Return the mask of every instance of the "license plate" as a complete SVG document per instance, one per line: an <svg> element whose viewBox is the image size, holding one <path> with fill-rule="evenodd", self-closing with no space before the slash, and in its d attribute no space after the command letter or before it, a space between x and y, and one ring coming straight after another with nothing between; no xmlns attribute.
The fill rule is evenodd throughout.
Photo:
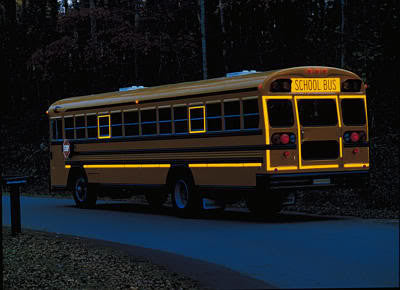
<svg viewBox="0 0 400 290"><path fill-rule="evenodd" d="M298 93L335 93L340 92L340 78L292 78L291 88L291 92Z"/></svg>
<svg viewBox="0 0 400 290"><path fill-rule="evenodd" d="M314 179L313 182L314 185L321 185L330 184L331 182L330 178L325 178L321 179Z"/></svg>

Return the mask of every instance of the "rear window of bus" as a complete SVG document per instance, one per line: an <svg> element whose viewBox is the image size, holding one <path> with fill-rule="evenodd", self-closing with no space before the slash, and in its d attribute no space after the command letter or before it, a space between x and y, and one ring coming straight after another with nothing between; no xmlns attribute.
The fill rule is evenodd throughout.
<svg viewBox="0 0 400 290"><path fill-rule="evenodd" d="M268 117L269 123L271 127L289 127L293 126L294 122L292 103L290 100L267 100Z"/></svg>
<svg viewBox="0 0 400 290"><path fill-rule="evenodd" d="M366 121L366 116L365 111L364 100L362 99L344 99L341 101L342 109L342 113L343 121L345 125L365 125Z"/></svg>
<svg viewBox="0 0 400 290"><path fill-rule="evenodd" d="M331 99L320 99L316 100L308 99L303 100L299 100L298 104L299 108L299 113L300 121L301 125L306 126L333 126L337 124L337 110L335 100Z"/></svg>

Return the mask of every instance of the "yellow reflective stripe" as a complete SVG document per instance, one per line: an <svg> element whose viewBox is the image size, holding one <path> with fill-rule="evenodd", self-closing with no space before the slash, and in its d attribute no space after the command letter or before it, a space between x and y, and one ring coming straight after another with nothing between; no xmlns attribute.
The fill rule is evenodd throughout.
<svg viewBox="0 0 400 290"><path fill-rule="evenodd" d="M343 147L342 149L343 145L342 137L339 137L340 141L339 139L340 143L339 146L340 144L340 158L344 157L343 156Z"/></svg>
<svg viewBox="0 0 400 290"><path fill-rule="evenodd" d="M342 127L341 122L341 118L339 110L339 106L338 102L339 104L338 98L339 97L335 96L335 100L337 112L337 116L339 128L341 128Z"/></svg>
<svg viewBox="0 0 400 290"><path fill-rule="evenodd" d="M369 167L369 163L346 163L348 164L344 164L345 169L346 168L353 167Z"/></svg>
<svg viewBox="0 0 400 290"><path fill-rule="evenodd" d="M340 166L337 164L328 164L324 165L314 165L306 166L302 166L301 169L315 169L332 168L337 168Z"/></svg>
<svg viewBox="0 0 400 290"><path fill-rule="evenodd" d="M265 97L267 99L292 99L292 96L262 96Z"/></svg>
<svg viewBox="0 0 400 290"><path fill-rule="evenodd" d="M314 96L295 96L296 99L336 99L336 96L331 96L333 95L327 96L322 96L316 95Z"/></svg>
<svg viewBox="0 0 400 290"><path fill-rule="evenodd" d="M296 119L298 131L297 141L298 143L298 152L299 158L298 156L300 170L302 168L302 164L301 147L301 131L299 117L298 108L297 99L301 97L299 96L295 96L295 101L294 99L295 107Z"/></svg>
<svg viewBox="0 0 400 290"><path fill-rule="evenodd" d="M190 169L191 168L210 167L261 167L262 165L262 163L206 163L202 164L189 164Z"/></svg>
<svg viewBox="0 0 400 290"><path fill-rule="evenodd" d="M299 168L296 166L278 166L276 167L272 167L268 170L270 171L274 171L275 169L278 170L296 170Z"/></svg>
<svg viewBox="0 0 400 290"><path fill-rule="evenodd" d="M189 107L189 133L202 133L206 132L206 121L205 110L205 106L203 105L201 106ZM194 132L191 128L191 112L190 114L191 109L202 109L203 111L203 130L196 130Z"/></svg>
<svg viewBox="0 0 400 290"><path fill-rule="evenodd" d="M110 116L112 116L109 114L107 115L101 115L97 117L98 131L98 139L104 139L111 138L111 120ZM100 136L100 118L104 118L107 117L108 119L108 135L106 136Z"/></svg>
<svg viewBox="0 0 400 290"><path fill-rule="evenodd" d="M276 100L283 99L291 100L294 98L291 96L263 96L262 99L263 112L265 123L265 128L266 144L268 145L270 144L269 127L269 118L268 120L266 101L270 99ZM266 150L266 167L267 171L271 171L275 169L277 167L271 167L270 162L270 150ZM297 165L295 168L285 169L281 169L284 170L297 169ZM280 167L277 168L287 168L284 166Z"/></svg>
<svg viewBox="0 0 400 290"><path fill-rule="evenodd" d="M169 168L170 166L170 164L87 164L82 166L85 168Z"/></svg>
<svg viewBox="0 0 400 290"><path fill-rule="evenodd" d="M71 167L71 165L65 165L66 170L67 169L70 169Z"/></svg>

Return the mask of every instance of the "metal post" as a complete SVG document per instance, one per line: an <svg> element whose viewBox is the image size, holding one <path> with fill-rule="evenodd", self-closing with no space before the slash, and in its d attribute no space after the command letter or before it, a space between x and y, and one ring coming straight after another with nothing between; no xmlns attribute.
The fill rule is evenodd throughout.
<svg viewBox="0 0 400 290"><path fill-rule="evenodd" d="M19 184L12 184L10 187L10 196L11 216L11 228L12 234L14 237L17 233L21 233L21 218L20 203L20 199Z"/></svg>

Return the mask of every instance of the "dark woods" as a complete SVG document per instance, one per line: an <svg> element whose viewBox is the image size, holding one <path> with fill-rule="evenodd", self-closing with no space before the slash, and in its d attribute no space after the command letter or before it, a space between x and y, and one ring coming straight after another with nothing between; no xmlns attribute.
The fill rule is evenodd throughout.
<svg viewBox="0 0 400 290"><path fill-rule="evenodd" d="M61 98L116 90L120 87L135 85L149 86L202 79L202 60L199 0L21 0L0 0L0 15L1 123L1 161L4 167L25 170L34 170L39 179L46 179L48 163L46 157L48 134L46 110L51 103ZM369 111L372 163L376 163L383 177L388 168L398 171L398 154L399 130L395 125L399 120L397 86L399 82L399 46L395 44L400 34L400 2L396 0L308 0L242 0L238 1L222 0L205 0L208 77L221 77L226 73L245 69L266 70L295 66L318 65L341 67L358 73L368 83ZM396 189L389 185L388 191Z"/></svg>

